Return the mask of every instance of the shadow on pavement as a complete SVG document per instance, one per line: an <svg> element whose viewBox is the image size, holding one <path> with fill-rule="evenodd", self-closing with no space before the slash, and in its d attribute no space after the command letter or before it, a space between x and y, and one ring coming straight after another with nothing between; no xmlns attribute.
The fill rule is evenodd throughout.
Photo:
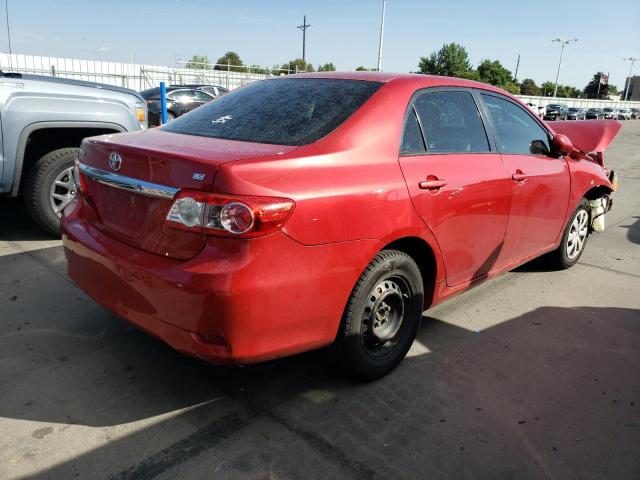
<svg viewBox="0 0 640 480"><path fill-rule="evenodd" d="M629 241L635 244L640 244L640 216L634 216L635 222L630 225L622 225L621 228L628 228L627 237Z"/></svg>
<svg viewBox="0 0 640 480"><path fill-rule="evenodd" d="M202 478L220 466L218 478L326 478L326 469L308 470L316 457L343 478L626 478L639 468L638 417L640 310L617 308L540 308L477 334L426 317L417 341L429 352L407 358L390 376L370 384L355 384L341 376L325 350L240 369L218 368L183 356L95 307L90 316L70 317L63 325L45 324L2 335L1 417L96 426L114 425L152 417L186 407L193 408L43 472L39 478L67 478L78 472L115 473L108 478ZM155 437L169 438L185 424L198 426L193 432L156 451L142 448Z"/></svg>

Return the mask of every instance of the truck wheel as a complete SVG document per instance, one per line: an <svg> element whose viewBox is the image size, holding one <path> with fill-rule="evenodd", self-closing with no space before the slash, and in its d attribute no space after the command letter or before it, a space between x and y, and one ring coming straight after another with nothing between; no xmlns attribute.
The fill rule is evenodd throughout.
<svg viewBox="0 0 640 480"><path fill-rule="evenodd" d="M567 269L577 263L583 252L586 246L589 234L590 222L590 207L589 202L583 198L566 227L560 245L555 251L551 252L549 259L553 267L560 269Z"/></svg>
<svg viewBox="0 0 640 480"><path fill-rule="evenodd" d="M383 376L392 370L402 361L415 339L421 320L423 308L423 284L420 270L412 258L404 252L393 250L384 250L375 257L364 271L353 290L346 306L336 344L344 368L353 377L359 380L370 381Z"/></svg>
<svg viewBox="0 0 640 480"><path fill-rule="evenodd" d="M24 197L27 210L37 224L53 235L60 236L60 216L65 206L72 201L76 194L75 186L72 177L72 170L74 161L78 156L79 148L62 148L50 152L40 158L30 170L26 178L24 188Z"/></svg>

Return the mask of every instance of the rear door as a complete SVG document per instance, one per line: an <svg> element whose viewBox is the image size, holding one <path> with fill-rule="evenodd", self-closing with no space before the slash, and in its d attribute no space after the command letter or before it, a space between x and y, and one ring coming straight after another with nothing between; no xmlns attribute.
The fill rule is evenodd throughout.
<svg viewBox="0 0 640 480"><path fill-rule="evenodd" d="M434 234L442 252L448 285L453 286L468 282L489 272L493 267L501 249L508 220L510 193L510 180L499 155L493 148L472 92L465 89L427 89L415 95L407 112L399 161L416 209Z"/></svg>
<svg viewBox="0 0 640 480"><path fill-rule="evenodd" d="M565 159L550 156L550 134L544 126L522 106L505 96L491 92L483 92L481 96L494 130L496 144L510 176L512 190L509 223L502 253L498 262L500 266L520 260L554 244L562 229L568 203L570 190L570 173Z"/></svg>

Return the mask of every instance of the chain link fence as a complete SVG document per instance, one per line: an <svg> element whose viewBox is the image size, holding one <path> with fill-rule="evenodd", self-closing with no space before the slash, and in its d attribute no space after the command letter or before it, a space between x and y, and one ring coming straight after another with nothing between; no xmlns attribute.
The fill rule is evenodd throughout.
<svg viewBox="0 0 640 480"><path fill-rule="evenodd" d="M209 84L222 86L230 90L253 81L295 72L288 70L259 67L240 67L232 65L189 63L193 68L183 68L154 65L54 57L0 53L0 69L4 72L15 72L29 74L53 76L101 83L129 88L138 91L159 86L161 80L168 84Z"/></svg>

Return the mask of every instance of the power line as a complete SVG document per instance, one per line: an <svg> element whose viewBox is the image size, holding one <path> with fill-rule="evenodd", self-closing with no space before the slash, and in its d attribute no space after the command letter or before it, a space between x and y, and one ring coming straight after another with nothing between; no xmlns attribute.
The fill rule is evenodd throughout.
<svg viewBox="0 0 640 480"><path fill-rule="evenodd" d="M305 69L306 67L306 31L311 25L307 24L306 21L306 15L304 15L303 20L303 24L298 26L297 27L297 28L302 30L303 34L303 53L302 58L305 63Z"/></svg>

